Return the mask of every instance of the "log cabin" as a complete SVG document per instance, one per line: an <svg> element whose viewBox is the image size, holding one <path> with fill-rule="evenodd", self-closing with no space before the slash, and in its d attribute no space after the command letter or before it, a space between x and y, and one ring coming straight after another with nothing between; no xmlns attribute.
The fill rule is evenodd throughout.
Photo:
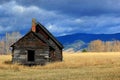
<svg viewBox="0 0 120 80"><path fill-rule="evenodd" d="M12 45L11 44L12 50L12 62L14 63L25 64L32 65L30 64L40 65L48 63L48 62L61 61L63 60L63 57L62 52L63 46L49 31L41 24L34 19L32 19L32 27L29 32L25 35Z"/></svg>

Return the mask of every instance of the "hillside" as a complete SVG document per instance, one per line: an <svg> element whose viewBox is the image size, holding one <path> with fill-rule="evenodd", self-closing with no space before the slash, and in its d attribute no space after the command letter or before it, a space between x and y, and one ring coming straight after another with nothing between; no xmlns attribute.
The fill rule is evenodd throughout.
<svg viewBox="0 0 120 80"><path fill-rule="evenodd" d="M88 34L83 33L79 33L75 34L68 35L57 37L57 39L64 45L65 49L73 48L75 51L78 50L80 50L87 47L90 42L94 40L99 40L97 39L104 41L105 41L120 40L120 33L114 34Z"/></svg>
<svg viewBox="0 0 120 80"><path fill-rule="evenodd" d="M106 41L119 40L120 40L120 33L114 34L88 34L82 33L79 33L75 34L68 35L57 37L58 40L64 44L67 43L71 43L77 40L80 40L86 43L88 43L94 40L101 39L99 40Z"/></svg>

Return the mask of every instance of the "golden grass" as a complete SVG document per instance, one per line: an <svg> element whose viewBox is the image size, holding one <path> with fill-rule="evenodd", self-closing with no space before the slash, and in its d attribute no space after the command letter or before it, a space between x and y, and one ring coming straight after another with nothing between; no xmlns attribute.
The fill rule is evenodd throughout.
<svg viewBox="0 0 120 80"><path fill-rule="evenodd" d="M120 80L120 52L116 52L96 53L82 53L78 52L76 53L72 53L64 52L64 58L63 62L60 62L50 63L44 66L34 66L30 67L21 65L15 64L14 65L10 63L11 57L10 55L1 55L0 58L0 80L77 80L75 79L80 80Z"/></svg>
<svg viewBox="0 0 120 80"><path fill-rule="evenodd" d="M87 53L69 53L71 54L67 53L64 52L64 58L63 62L58 62L46 65L47 66L41 67L43 68L47 69L45 68L51 69L52 68L56 69L56 68L60 69L58 68L77 68L89 66L104 65L110 65L108 64L112 65L110 64L119 65L120 63L120 53L118 52L112 53L114 52L99 53L89 53L91 52Z"/></svg>

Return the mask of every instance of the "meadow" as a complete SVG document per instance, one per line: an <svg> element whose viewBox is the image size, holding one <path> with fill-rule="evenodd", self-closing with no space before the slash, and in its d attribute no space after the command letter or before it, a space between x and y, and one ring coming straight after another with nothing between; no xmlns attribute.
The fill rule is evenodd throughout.
<svg viewBox="0 0 120 80"><path fill-rule="evenodd" d="M0 80L120 80L120 52L110 52L92 53L79 53L81 52L74 53L64 52L63 56L64 58L63 62L60 62L50 63L44 66L32 66L30 67L17 64L11 64L11 55L0 55Z"/></svg>

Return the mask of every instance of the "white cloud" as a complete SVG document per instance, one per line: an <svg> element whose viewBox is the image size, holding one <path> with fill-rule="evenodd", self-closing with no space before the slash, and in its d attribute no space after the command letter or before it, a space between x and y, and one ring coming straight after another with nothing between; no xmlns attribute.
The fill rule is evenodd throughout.
<svg viewBox="0 0 120 80"><path fill-rule="evenodd" d="M11 27L9 26L6 27L0 26L0 32L6 32L11 30Z"/></svg>
<svg viewBox="0 0 120 80"><path fill-rule="evenodd" d="M5 3L1 5L0 6L0 10L3 10L4 12L13 16L17 16L15 15L20 16L25 16L23 17L28 16L38 16L36 17L40 16L41 18L41 16L46 17L50 16L48 17L52 16L52 17L56 16L60 16L54 13L56 12L50 11L48 11L34 5L26 6L20 5L16 3L18 2L14 1L10 1L12 2Z"/></svg>
<svg viewBox="0 0 120 80"><path fill-rule="evenodd" d="M30 6L26 7L18 4L14 1L12 1L7 3L6 3L2 5L1 4L1 9L2 9L8 13L11 14L18 15L22 14L22 15L27 13L39 11L38 12L41 10L37 7L35 6ZM34 14L33 13L33 15L34 15Z"/></svg>
<svg viewBox="0 0 120 80"><path fill-rule="evenodd" d="M78 18L74 20L76 23L80 23L84 21L83 20L79 18Z"/></svg>
<svg viewBox="0 0 120 80"><path fill-rule="evenodd" d="M31 27L31 20L32 18L36 18L38 21L42 21L48 23L48 21L54 21L55 19L60 17L60 18L64 17L60 15L55 13L54 11L48 11L43 9L36 6L30 5L32 6L26 6L28 7L20 5L15 2L16 1L10 1L12 2L5 3L1 5L0 6L0 11L3 11L4 14L1 14L4 16L3 19L0 20L2 26L9 26L9 30L8 27L6 29L8 30L4 30L1 26L1 31L5 31L3 32L7 31L22 30L27 29ZM8 22L7 23L7 24L4 23ZM10 17L7 17L8 16Z"/></svg>
<svg viewBox="0 0 120 80"><path fill-rule="evenodd" d="M89 16L82 16L76 17L63 14L59 12L47 10L44 10L46 9L35 5L30 5L24 6L20 4L19 4L15 1L11 1L0 5L0 16L2 15L1 19L0 20L0 32L12 31L19 30L17 31L21 30L19 31L29 30L31 26L31 20L32 18L36 18L36 20L40 22L47 27L50 31L51 32L55 35L62 35L76 33L104 33L120 32L118 29L118 27L120 23L120 16L116 17L113 15L109 15ZM113 29L112 32L109 31L112 29ZM60 9L56 10L59 11L59 10ZM1 27L4 26L6 27Z"/></svg>
<svg viewBox="0 0 120 80"><path fill-rule="evenodd" d="M56 32L59 33L67 31L70 31L71 29L64 27L65 28L62 27L50 24L46 27L52 32Z"/></svg>
<svg viewBox="0 0 120 80"><path fill-rule="evenodd" d="M16 13L22 13L22 15L25 11L25 8L21 6L17 5L12 7L12 11Z"/></svg>
<svg viewBox="0 0 120 80"><path fill-rule="evenodd" d="M47 25L46 25L48 30L54 34L56 34L56 36L59 36L64 35L70 32L74 31L75 28L69 27L65 26L67 27L62 27L58 25L54 24L49 24Z"/></svg>

